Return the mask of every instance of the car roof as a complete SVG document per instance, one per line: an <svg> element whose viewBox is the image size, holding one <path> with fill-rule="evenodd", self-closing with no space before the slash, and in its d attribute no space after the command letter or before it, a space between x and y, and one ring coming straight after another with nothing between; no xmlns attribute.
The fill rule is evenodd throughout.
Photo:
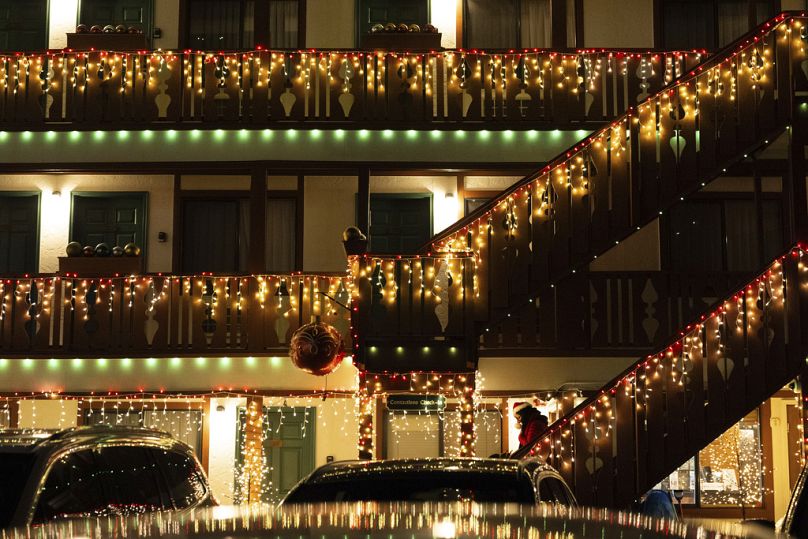
<svg viewBox="0 0 808 539"><path fill-rule="evenodd" d="M316 469L304 482L309 483L326 482L345 479L359 475L399 474L429 472L464 472L486 474L515 475L525 470L531 462L512 459L495 459L447 457L437 458L419 458L376 460L359 460L341 461L327 464ZM553 470L549 466L539 463L542 468Z"/></svg>
<svg viewBox="0 0 808 539"><path fill-rule="evenodd" d="M160 445L180 444L167 433L152 429L133 426L99 424L88 426L81 426L61 430L31 429L13 429L0 431L0 453L7 452L28 452L32 453L55 452L75 446L98 443L109 443L129 441L143 443L149 442Z"/></svg>

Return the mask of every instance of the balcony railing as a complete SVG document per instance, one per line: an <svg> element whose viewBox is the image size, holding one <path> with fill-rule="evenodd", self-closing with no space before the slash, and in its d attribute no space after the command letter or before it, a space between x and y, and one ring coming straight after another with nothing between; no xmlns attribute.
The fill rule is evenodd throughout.
<svg viewBox="0 0 808 539"><path fill-rule="evenodd" d="M486 269L472 258L456 254L407 258L369 256L354 259L357 326L362 339L371 340L376 347L385 342L397 344L424 341L435 336L442 340L460 340L470 334L478 336L477 342L469 344L496 355L526 351L546 350L556 354L609 352L632 354L659 346L670 339L678 329L747 279L749 273L611 272L577 273L544 290L534 301L495 322L488 320L489 306L503 290L481 288ZM357 351L362 358L361 343Z"/></svg>
<svg viewBox="0 0 808 539"><path fill-rule="evenodd" d="M274 125L323 126L378 126L387 128L446 127L485 125L563 128L614 119L699 63L704 52L582 51L568 54L544 50L512 53L489 53L450 51L425 53L337 51L254 51L221 53L144 51L138 52L93 51L87 52L58 51L4 56L0 65L0 130L82 129L166 127L176 128L225 127L265 127Z"/></svg>
<svg viewBox="0 0 808 539"><path fill-rule="evenodd" d="M236 355L256 355L286 352L293 331L317 316L341 331L347 351L351 349L349 312L350 296L350 280L344 276L296 275L278 276L171 276L153 275L129 277L99 278L45 277L0 280L0 357L60 357L80 355L84 357L134 357L160 355L202 355L214 352Z"/></svg>

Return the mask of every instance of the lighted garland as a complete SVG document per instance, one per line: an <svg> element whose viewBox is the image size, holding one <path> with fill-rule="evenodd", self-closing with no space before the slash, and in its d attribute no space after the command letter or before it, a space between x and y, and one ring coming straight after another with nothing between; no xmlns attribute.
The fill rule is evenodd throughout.
<svg viewBox="0 0 808 539"><path fill-rule="evenodd" d="M658 372L669 370L671 383L685 386L688 378L688 364L696 354L701 355L706 331L714 331L718 342L718 349L713 352L720 362L724 342L727 338L726 315L739 304L744 308L736 313L736 324L731 330L740 333L754 331L762 322L754 317L758 303L785 306L787 286L805 288L808 277L808 265L802 261L806 253L805 245L798 245L787 254L775 260L768 270L737 293L729 297L710 314L701 316L699 322L686 326L680 333L680 337L662 351L648 356L636 363L623 375L601 388L598 394L588 399L564 417L552 424L542 436L534 442L529 450L530 454L549 453L566 467L570 466L571 449L562 440L572 443L572 429L580 423L595 440L610 437L616 417L611 401L620 391L633 400L639 410L648 403L652 384L665 380ZM798 259L798 283L787 284L783 271L783 262L788 256ZM741 325L737 325L737 318L742 318ZM527 451L519 451L523 456Z"/></svg>
<svg viewBox="0 0 808 539"><path fill-rule="evenodd" d="M98 80L104 93L117 93L123 102L144 102L153 95L158 118L167 118L169 107L177 107L178 98L169 81L179 81L184 116L196 119L212 113L206 107L204 94L215 94L217 108L229 101L238 105L239 117L255 113L244 106L255 98L256 93L268 92L268 99L276 100L288 118L293 108L302 106L304 117L350 116L354 100L342 96L383 95L396 79L406 82L406 92L424 92L432 101L432 117L449 117L449 89L461 97L459 107L462 118L472 115L471 106L482 116L506 117L506 104L514 103L523 118L531 101L543 103L551 92L560 91L579 97L587 114L599 91L606 117L628 108L628 96L608 100L603 89L607 87L607 77L619 78L627 90L629 76L638 78L644 96L654 80L665 84L706 55L705 50L646 52L600 49L581 49L568 54L546 49L532 49L501 51L462 50L415 53L404 51L375 51L269 50L257 48L243 51L121 51L109 50L91 51L53 50L42 52L18 52L0 57L0 89L27 96L31 87L45 95L42 109L44 120L76 120L67 109ZM470 91L473 79L494 101L494 110L486 111L486 97ZM272 95L273 81L283 79L284 88ZM636 70L629 70L629 61L640 63ZM364 90L354 95L353 87Z"/></svg>

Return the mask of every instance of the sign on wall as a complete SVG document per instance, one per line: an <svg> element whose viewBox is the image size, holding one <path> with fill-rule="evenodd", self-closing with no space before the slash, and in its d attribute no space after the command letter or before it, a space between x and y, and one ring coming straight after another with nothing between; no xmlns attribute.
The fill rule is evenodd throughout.
<svg viewBox="0 0 808 539"><path fill-rule="evenodd" d="M406 395L389 395L387 398L387 409L391 411L435 412L442 411L445 407L445 398L440 395L404 394Z"/></svg>

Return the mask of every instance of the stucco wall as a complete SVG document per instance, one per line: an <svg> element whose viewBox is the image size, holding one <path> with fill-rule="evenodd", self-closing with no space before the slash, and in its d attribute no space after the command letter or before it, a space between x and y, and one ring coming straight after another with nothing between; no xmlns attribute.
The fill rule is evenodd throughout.
<svg viewBox="0 0 808 539"><path fill-rule="evenodd" d="M355 0L307 0L306 11L306 48L352 48L356 46L355 39Z"/></svg>
<svg viewBox="0 0 808 539"><path fill-rule="evenodd" d="M654 18L654 0L584 0L584 47L625 48L653 48L654 44L653 22Z"/></svg>
<svg viewBox="0 0 808 539"><path fill-rule="evenodd" d="M64 248L70 240L69 235L72 192L122 192L144 192L148 194L147 223L145 253L148 272L170 271L172 259L173 176L127 175L8 175L0 176L0 183L3 191L41 191L39 271L45 273L58 271L58 256L64 256ZM159 231L168 232L168 242L161 243L156 240ZM60 196L53 195L54 191L60 191Z"/></svg>
<svg viewBox="0 0 808 539"><path fill-rule="evenodd" d="M154 0L154 6L153 27L161 30L162 38L152 40L153 48L161 48L165 50L176 50L179 45L179 0Z"/></svg>

